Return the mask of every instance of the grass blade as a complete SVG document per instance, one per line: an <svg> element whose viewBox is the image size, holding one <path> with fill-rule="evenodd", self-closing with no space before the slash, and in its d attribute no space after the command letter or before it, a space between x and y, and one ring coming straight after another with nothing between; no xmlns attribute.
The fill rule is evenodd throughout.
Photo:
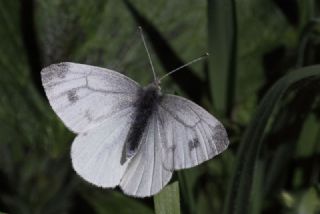
<svg viewBox="0 0 320 214"><path fill-rule="evenodd" d="M234 173L231 179L224 212L226 214L231 214L229 213L237 214L248 213L247 211L251 192L254 169L256 164L256 160L262 143L263 135L269 119L276 105L282 96L291 86L299 83L299 81L305 80L311 78L320 78L320 65L315 66L304 67L290 73L278 81L267 93L262 100L252 121L247 129L239 148L235 165Z"/></svg>
<svg viewBox="0 0 320 214"><path fill-rule="evenodd" d="M179 189L179 185L177 181L167 186L158 194L154 196L155 212L157 214L180 214L180 204Z"/></svg>
<svg viewBox="0 0 320 214"><path fill-rule="evenodd" d="M225 115L230 115L234 97L234 93L236 73L236 48L237 44L236 35L237 29L235 4L234 0L227 0L223 1L217 0L208 0L208 24L209 54L210 52L209 61L209 74L211 90L211 94L213 97L215 107L218 113Z"/></svg>
<svg viewBox="0 0 320 214"><path fill-rule="evenodd" d="M25 48L26 51L32 78L34 84L39 93L45 99L45 93L41 83L41 79L39 73L43 66L42 54L38 43L38 36L36 31L35 20L35 0L22 0L21 3L21 26L22 37Z"/></svg>

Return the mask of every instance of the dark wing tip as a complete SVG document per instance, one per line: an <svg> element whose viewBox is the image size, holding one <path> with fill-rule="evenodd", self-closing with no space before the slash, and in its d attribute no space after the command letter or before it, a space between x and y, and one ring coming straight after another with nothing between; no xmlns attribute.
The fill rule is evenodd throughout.
<svg viewBox="0 0 320 214"><path fill-rule="evenodd" d="M70 65L70 64L66 62L61 62L63 63L52 64L46 67L41 70L41 76L42 82L43 84L47 83L55 78L63 79L66 77L66 73L68 72Z"/></svg>

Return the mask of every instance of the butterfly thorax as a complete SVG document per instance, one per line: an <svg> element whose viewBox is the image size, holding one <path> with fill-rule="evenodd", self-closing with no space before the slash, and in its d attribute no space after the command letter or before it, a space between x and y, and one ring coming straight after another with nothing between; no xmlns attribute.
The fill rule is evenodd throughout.
<svg viewBox="0 0 320 214"><path fill-rule="evenodd" d="M136 154L140 146L141 142L143 142L143 134L153 113L155 112L162 95L161 96L159 85L152 83L142 89L139 93L140 93L136 102L135 103L135 112L133 115L133 121L126 138L126 141L123 148L122 155L120 162L122 164L126 163L125 162Z"/></svg>

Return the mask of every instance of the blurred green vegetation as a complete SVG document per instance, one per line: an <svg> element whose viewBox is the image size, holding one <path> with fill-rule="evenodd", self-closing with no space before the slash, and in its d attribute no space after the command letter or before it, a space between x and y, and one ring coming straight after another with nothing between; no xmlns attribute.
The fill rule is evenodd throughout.
<svg viewBox="0 0 320 214"><path fill-rule="evenodd" d="M140 0L96 0L90 1L54 0L50 1L30 0L0 1L0 212L35 214L44 213L172 213L247 213L251 214L266 213L306 214L320 213L320 89L320 13L320 2L316 0L247 0L243 1L227 0L173 1L163 0L154 1ZM209 60L198 63L175 74L164 81L162 87L165 92L179 94L193 100L203 106L220 120L227 128L231 143L230 148L219 156L197 167L175 173L172 183L154 198L139 199L126 196L121 191L97 188L81 180L72 169L70 162L70 146L74 137L59 120L50 107L44 95L40 80L40 70L50 64L63 61L80 62L115 69L129 76L144 85L151 81L152 75L144 49L137 32L137 25L143 26L149 44L156 71L160 75L209 51Z"/></svg>

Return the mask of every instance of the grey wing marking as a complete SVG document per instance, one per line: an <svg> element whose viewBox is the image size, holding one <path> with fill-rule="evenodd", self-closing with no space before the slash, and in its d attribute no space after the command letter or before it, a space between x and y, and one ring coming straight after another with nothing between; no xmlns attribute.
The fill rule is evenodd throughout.
<svg viewBox="0 0 320 214"><path fill-rule="evenodd" d="M73 131L77 133L83 132L102 123L106 119L111 116L116 112L124 110L128 108L132 108L133 104L138 97L138 93L141 88L136 82L125 76L117 72L107 69L81 64L65 62L66 63L54 64L45 68L41 71L42 81L44 87L51 106L64 123Z"/></svg>
<svg viewBox="0 0 320 214"><path fill-rule="evenodd" d="M158 109L158 120L161 121L163 133L166 138L162 141L163 149L163 153L166 154L166 159L164 160L164 164L167 169L181 169L195 166L217 155L226 149L229 143L227 134L222 124L204 109L191 101L181 97L172 95L164 95Z"/></svg>

